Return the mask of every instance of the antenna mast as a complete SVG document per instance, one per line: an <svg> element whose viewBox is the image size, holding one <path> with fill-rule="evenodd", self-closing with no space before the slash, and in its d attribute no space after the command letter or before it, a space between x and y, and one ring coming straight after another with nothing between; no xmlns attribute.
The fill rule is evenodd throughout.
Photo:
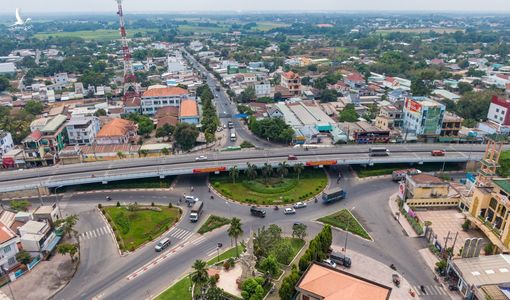
<svg viewBox="0 0 510 300"><path fill-rule="evenodd" d="M136 82L136 77L133 68L131 59L131 55L126 34L125 23L122 4L122 0L116 0L118 6L118 10L117 14L119 15L120 23L120 31L122 46L123 57L124 67L124 80L123 89L124 95L123 99L125 100L131 97L135 97L139 96L138 86Z"/></svg>

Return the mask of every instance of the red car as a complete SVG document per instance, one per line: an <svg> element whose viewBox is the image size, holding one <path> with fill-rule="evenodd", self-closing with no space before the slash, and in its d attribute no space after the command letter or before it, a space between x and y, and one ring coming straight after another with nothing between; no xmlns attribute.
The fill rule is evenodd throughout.
<svg viewBox="0 0 510 300"><path fill-rule="evenodd" d="M297 160L298 159L297 156L293 155L288 155L288 160Z"/></svg>
<svg viewBox="0 0 510 300"><path fill-rule="evenodd" d="M443 156L445 155L445 151L443 150L432 150L431 153L432 156Z"/></svg>

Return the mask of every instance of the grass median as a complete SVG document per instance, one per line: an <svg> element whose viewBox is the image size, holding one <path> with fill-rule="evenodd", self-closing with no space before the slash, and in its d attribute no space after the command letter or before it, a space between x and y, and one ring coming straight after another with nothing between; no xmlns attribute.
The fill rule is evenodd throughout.
<svg viewBox="0 0 510 300"><path fill-rule="evenodd" d="M324 217L319 218L318 221L347 231L366 239L373 240L368 233L359 222L352 214L349 210L343 209L335 213Z"/></svg>
<svg viewBox="0 0 510 300"><path fill-rule="evenodd" d="M230 219L213 215L211 215L199 229L198 232L199 234L203 234L205 233L221 227L225 225L230 224Z"/></svg>
<svg viewBox="0 0 510 300"><path fill-rule="evenodd" d="M129 206L109 207L103 207L102 210L108 221L112 226L121 250L133 251L141 245L158 237L178 221L181 215L180 209L160 206L151 206L145 207L134 205Z"/></svg>

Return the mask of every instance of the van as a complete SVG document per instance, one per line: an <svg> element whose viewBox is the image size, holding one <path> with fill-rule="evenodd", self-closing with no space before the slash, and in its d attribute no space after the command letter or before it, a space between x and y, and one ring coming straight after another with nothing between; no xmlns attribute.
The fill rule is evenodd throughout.
<svg viewBox="0 0 510 300"><path fill-rule="evenodd" d="M250 209L250 211L251 215L263 218L266 216L266 211L262 209L258 208L254 206L253 205Z"/></svg>
<svg viewBox="0 0 510 300"><path fill-rule="evenodd" d="M332 252L331 254L330 252L330 260L336 263L345 267L350 268L352 263L350 258L347 256L341 253L336 252Z"/></svg>
<svg viewBox="0 0 510 300"><path fill-rule="evenodd" d="M193 203L199 200L198 198L193 196L188 195L183 198L185 198L185 202L188 203Z"/></svg>
<svg viewBox="0 0 510 300"><path fill-rule="evenodd" d="M169 238L164 238L157 243L155 247L155 251L158 252L162 251L167 248L170 244L171 242Z"/></svg>

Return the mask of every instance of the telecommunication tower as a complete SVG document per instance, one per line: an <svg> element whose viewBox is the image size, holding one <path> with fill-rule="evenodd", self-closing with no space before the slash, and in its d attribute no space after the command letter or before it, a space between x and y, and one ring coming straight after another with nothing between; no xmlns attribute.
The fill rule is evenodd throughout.
<svg viewBox="0 0 510 300"><path fill-rule="evenodd" d="M124 81L123 86L124 96L124 100L130 98L139 96L139 91L134 72L132 64L132 59L130 51L126 34L125 23L122 4L122 0L116 0L118 6L118 10L117 14L119 15L120 23L120 31L122 46L124 69L124 74L123 79Z"/></svg>

